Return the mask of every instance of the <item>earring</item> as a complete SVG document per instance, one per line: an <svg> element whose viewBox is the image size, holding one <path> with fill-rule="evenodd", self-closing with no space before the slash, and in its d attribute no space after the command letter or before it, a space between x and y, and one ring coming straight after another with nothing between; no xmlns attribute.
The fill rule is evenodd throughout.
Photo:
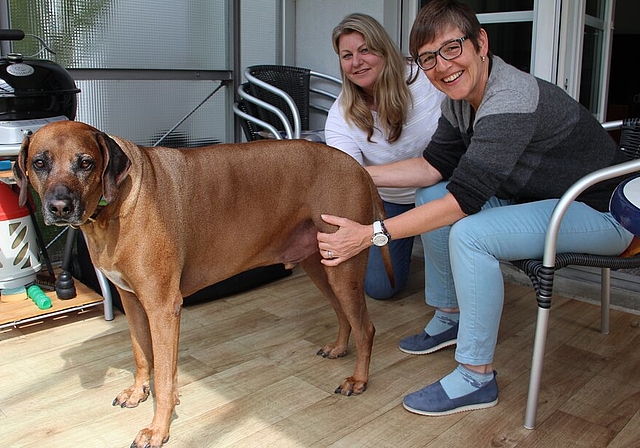
<svg viewBox="0 0 640 448"><path fill-rule="evenodd" d="M486 56L481 56L481 61L484 63L486 59Z"/></svg>

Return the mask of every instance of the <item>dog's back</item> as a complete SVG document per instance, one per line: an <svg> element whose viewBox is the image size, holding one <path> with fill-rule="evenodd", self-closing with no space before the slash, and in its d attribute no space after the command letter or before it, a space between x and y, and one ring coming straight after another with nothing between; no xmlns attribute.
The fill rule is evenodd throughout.
<svg viewBox="0 0 640 448"><path fill-rule="evenodd" d="M334 214L367 224L383 217L382 203L368 173L352 157L327 145L300 140L269 140L240 144L222 144L205 147L180 149L157 147L139 147L123 139L113 138L132 161L132 179L136 179L134 185L124 187L131 194L135 194L136 201L158 206L151 208L159 213L167 212L160 202L173 204L172 211L180 227L154 229L165 233L172 246L180 246L185 257L176 263L183 263L183 293L187 295L208 284L199 284L204 276L211 282L217 282L238 273L238 269L280 263L295 265L317 251L316 231L332 231L331 226L322 221L320 214ZM128 225L143 227L152 227L165 220L146 207L144 217L134 210L120 210L120 219L132 217ZM212 272L207 257L213 256L225 260ZM125 207L136 206L130 199L121 198ZM248 250L237 251L238 244ZM195 175L199 182L191 181Z"/></svg>

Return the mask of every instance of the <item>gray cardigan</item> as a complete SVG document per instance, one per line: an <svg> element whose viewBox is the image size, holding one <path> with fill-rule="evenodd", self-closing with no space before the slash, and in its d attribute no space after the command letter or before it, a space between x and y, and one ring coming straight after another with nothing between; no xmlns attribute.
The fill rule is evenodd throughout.
<svg viewBox="0 0 640 448"><path fill-rule="evenodd" d="M437 129L423 155L449 182L448 188L466 214L476 213L491 196L523 202L560 197L567 188L581 177L595 170L628 160L591 113L557 86L521 71L495 56L490 61L490 73L482 103L476 112L467 101L444 99L441 108L442 113ZM600 211L608 211L609 199L615 187L622 179L616 179L591 187L577 199Z"/></svg>

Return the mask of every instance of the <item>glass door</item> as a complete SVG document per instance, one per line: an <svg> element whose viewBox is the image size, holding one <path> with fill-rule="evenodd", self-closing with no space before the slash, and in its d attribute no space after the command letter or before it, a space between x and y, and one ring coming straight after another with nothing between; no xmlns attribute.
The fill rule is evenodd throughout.
<svg viewBox="0 0 640 448"><path fill-rule="evenodd" d="M561 28L559 48L558 74L557 83L562 87L573 97L579 100L601 122L605 120L607 100L612 35L613 29L614 0L577 0L569 2L563 2L561 14Z"/></svg>

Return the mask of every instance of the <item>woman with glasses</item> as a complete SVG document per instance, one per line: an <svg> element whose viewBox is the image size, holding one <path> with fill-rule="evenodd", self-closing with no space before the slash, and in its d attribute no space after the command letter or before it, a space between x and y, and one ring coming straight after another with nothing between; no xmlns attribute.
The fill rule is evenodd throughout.
<svg viewBox="0 0 640 448"><path fill-rule="evenodd" d="M325 126L325 139L327 144L343 151L355 158L363 166L382 165L419 156L427 145L437 125L443 94L434 88L420 72L414 61L403 56L381 24L367 14L353 13L347 16L334 29L332 35L333 47L339 58L343 85L342 91L330 109ZM371 297L377 299L388 299L403 288L407 283L414 240L412 236L392 241L390 245L395 284L392 288L387 276L378 247L371 247L365 281L365 292ZM413 208L415 201L415 187L405 188L382 188L378 189L383 201L387 217L395 216Z"/></svg>
<svg viewBox="0 0 640 448"><path fill-rule="evenodd" d="M332 259L323 259L324 265L335 266L376 242L421 234L425 252L426 302L437 309L433 318L422 332L400 340L400 349L410 354L427 354L457 343L455 356L458 366L442 379L404 397L404 408L422 415L442 415L494 406L499 400L493 361L504 297L500 260L541 259L546 226L557 200L571 184L592 171L625 161L625 157L592 114L558 87L515 68L489 52L489 38L469 6L457 0L432 0L421 10L411 31L410 52L432 84L446 95L437 129L421 157L367 169L378 185L398 187L418 186L415 209L385 221L382 233L379 225L362 225L340 217L324 216L325 221L340 227L335 234L318 233L320 253L332 252ZM598 184L585 191L569 208L561 226L557 252L584 252L619 255L633 239L608 213L608 200L621 178Z"/></svg>

